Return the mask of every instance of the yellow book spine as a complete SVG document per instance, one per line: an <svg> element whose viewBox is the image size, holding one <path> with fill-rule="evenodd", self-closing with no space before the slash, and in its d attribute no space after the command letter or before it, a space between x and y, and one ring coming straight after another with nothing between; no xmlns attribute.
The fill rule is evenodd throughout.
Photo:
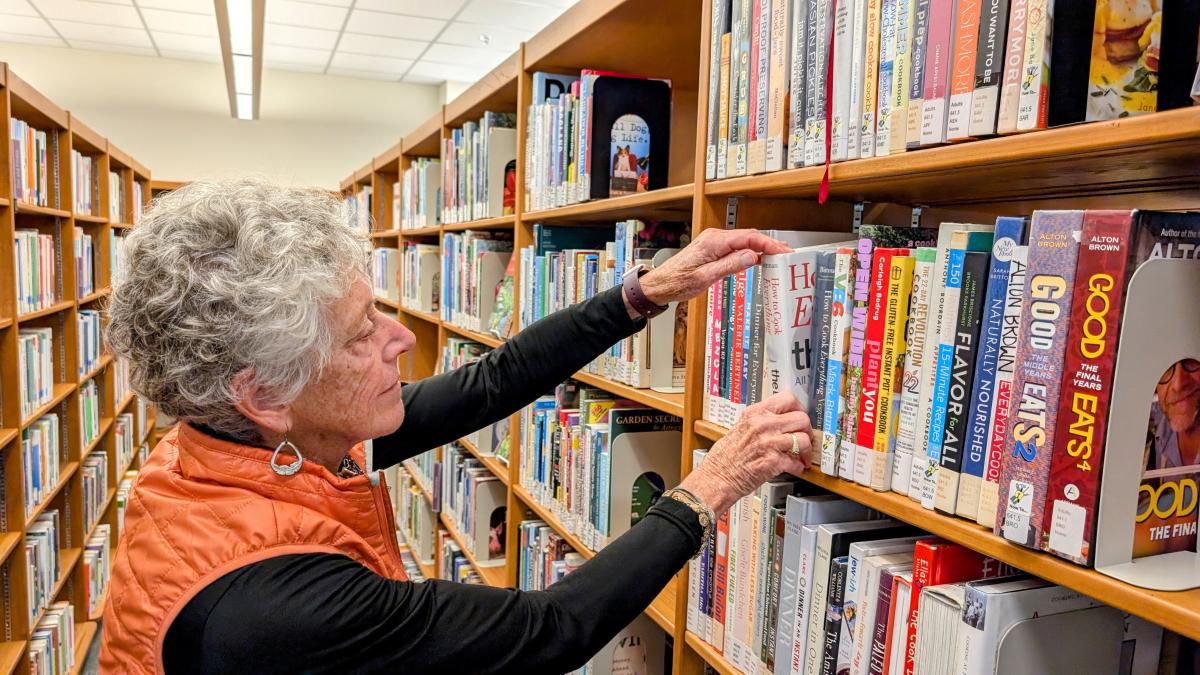
<svg viewBox="0 0 1200 675"><path fill-rule="evenodd" d="M908 308L916 260L910 256L894 256L891 262L885 312L885 321L880 380L879 385L874 450L880 457L873 463L872 488L879 490L890 489L891 466L888 456L891 446L890 440L896 425L896 413L906 349L906 328L908 320Z"/></svg>

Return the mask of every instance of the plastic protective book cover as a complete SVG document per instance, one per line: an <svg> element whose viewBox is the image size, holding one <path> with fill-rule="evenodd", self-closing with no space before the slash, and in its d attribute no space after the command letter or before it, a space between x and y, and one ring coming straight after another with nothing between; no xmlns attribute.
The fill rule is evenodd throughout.
<svg viewBox="0 0 1200 675"><path fill-rule="evenodd" d="M789 105L786 138L786 168L796 168L803 165L804 145L806 122L806 80L808 76L807 59L807 33L809 0L799 0L792 4L790 55Z"/></svg>
<svg viewBox="0 0 1200 675"><path fill-rule="evenodd" d="M816 337L816 371L811 410L809 416L819 444L822 440L827 378L828 352L832 320L833 291L837 251L834 249L822 251L818 254L815 291L816 313L814 320L813 332Z"/></svg>
<svg viewBox="0 0 1200 675"><path fill-rule="evenodd" d="M954 12L956 3L952 0L934 0L929 6L922 109L922 119L920 125L920 145L936 144L945 141L945 125L949 88L950 63L953 51L952 39L955 16Z"/></svg>
<svg viewBox="0 0 1200 675"><path fill-rule="evenodd" d="M1056 422L1056 418L1079 244L1084 211L1035 211L1032 219L1029 240L1029 263L1024 312L1022 319L1014 384L1014 403L1009 428L1009 452L1004 458L1000 480L999 508L996 525L997 533L1009 540L1029 547L1040 548L1044 526L1045 501Z"/></svg>
<svg viewBox="0 0 1200 675"><path fill-rule="evenodd" d="M613 228L609 226L588 227L547 225L539 223L534 223L534 251L537 256L574 249L603 249L605 244L613 239Z"/></svg>
<svg viewBox="0 0 1200 675"><path fill-rule="evenodd" d="M895 492L907 495L910 489L910 480L914 449L918 432L917 425L921 396L922 368L930 310L932 272L937 250L932 247L919 247L912 252L915 263L909 304L905 354L897 412L897 419L894 427L893 472L890 488Z"/></svg>
<svg viewBox="0 0 1200 675"><path fill-rule="evenodd" d="M829 588L824 621L823 651L820 675L834 675L844 670L839 658L839 647L842 626L847 620L844 614L844 598L848 560L847 556L841 556L831 560ZM845 668L850 664L846 663Z"/></svg>
<svg viewBox="0 0 1200 675"><path fill-rule="evenodd" d="M893 85L891 94L890 121L884 121L890 129L889 151L882 153L877 139L877 154L897 154L905 151L907 143L910 85L912 73L912 53L913 47L916 0L893 0L896 4L896 40Z"/></svg>
<svg viewBox="0 0 1200 675"><path fill-rule="evenodd" d="M932 0L915 0L915 7L912 31L908 107L906 126L906 147L910 149L920 147L923 115L923 108L930 11Z"/></svg>
<svg viewBox="0 0 1200 675"><path fill-rule="evenodd" d="M590 114L590 199L606 198L612 194L627 194L666 187L669 168L671 89L669 84L660 80L598 76L591 85L592 107Z"/></svg>
<svg viewBox="0 0 1200 675"><path fill-rule="evenodd" d="M857 422L854 439L855 443L853 477L856 482L866 485L870 483L870 469L874 456L875 434L878 418L879 383L888 286L893 257L907 255L907 250L879 246L864 256L860 240L860 260L864 260L869 269L863 326L860 333L858 322L859 318L857 288L855 314L852 320L851 369L858 367L859 375L858 383Z"/></svg>
<svg viewBox="0 0 1200 675"><path fill-rule="evenodd" d="M1009 10L1009 0L992 0L984 3L981 9L979 34L976 49L975 73L968 133L973 136L993 134L996 129L997 114L1004 62Z"/></svg>
<svg viewBox="0 0 1200 675"><path fill-rule="evenodd" d="M854 249L850 247L841 247L836 252L834 282L830 318L830 335L826 369L826 396L822 426L823 431L820 458L816 463L822 472L828 475L838 475L837 457L841 439L845 436L842 430L842 419L846 413L846 379L844 375L849 344L850 312L853 299L852 265Z"/></svg>
<svg viewBox="0 0 1200 675"><path fill-rule="evenodd" d="M973 94L975 85L976 58L980 33L987 28L980 22L982 5L990 3L962 1L957 4L953 37L951 43L952 55L949 66L949 102L946 115L946 128L945 135L947 140L960 140L969 136Z"/></svg>
<svg viewBox="0 0 1200 675"><path fill-rule="evenodd" d="M1027 8L1027 28L1021 78L1020 92L1017 109L1016 130L1026 131L1045 127L1050 77L1051 40L1053 32L1053 14L1056 0L1029 0Z"/></svg>
<svg viewBox="0 0 1200 675"><path fill-rule="evenodd" d="M1025 42L1027 31L1028 0L1010 0L1010 9L1007 36L1005 42L1003 73L997 117L996 128L997 133L1011 133L1016 131L1017 118L1023 70Z"/></svg>
<svg viewBox="0 0 1200 675"><path fill-rule="evenodd" d="M723 36L729 31L731 4L730 0L712 0L710 4L711 8L711 16L709 54L709 74L707 114L706 180L713 180L717 178L716 165L719 119Z"/></svg>

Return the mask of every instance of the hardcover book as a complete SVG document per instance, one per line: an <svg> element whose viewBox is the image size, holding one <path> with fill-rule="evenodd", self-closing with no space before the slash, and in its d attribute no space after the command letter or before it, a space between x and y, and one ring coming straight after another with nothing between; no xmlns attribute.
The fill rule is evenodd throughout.
<svg viewBox="0 0 1200 675"><path fill-rule="evenodd" d="M809 9L814 3L809 0L796 0L792 5L790 46L790 70L788 119L786 133L787 168L797 168L804 165L804 150L805 152L807 79L809 75L807 39L808 15Z"/></svg>
<svg viewBox="0 0 1200 675"><path fill-rule="evenodd" d="M892 261L894 257L907 255L907 249L900 249L881 247L875 249L868 258L871 270L866 308L866 325L861 348L861 383L859 389L858 418L855 443L854 481L869 486L874 462L875 435L878 423L878 411L883 344L887 306L887 294ZM855 346L852 341L852 355Z"/></svg>
<svg viewBox="0 0 1200 675"><path fill-rule="evenodd" d="M891 123L894 118L896 70L897 44L898 31L897 4L894 0L882 0L880 15L880 32L877 105L874 136L874 147L871 154L882 156L890 154L891 144Z"/></svg>
<svg viewBox="0 0 1200 675"><path fill-rule="evenodd" d="M847 621L843 613L846 578L848 562L847 556L841 556L832 560L828 599L824 621L824 637L823 652L820 673L824 675L835 675L843 671L849 664L843 664L839 656L839 645L841 637L842 627Z"/></svg>
<svg viewBox="0 0 1200 675"><path fill-rule="evenodd" d="M864 37L863 66L863 81L862 106L858 113L859 144L858 157L870 157L874 155L875 143L876 113L879 97L878 77L879 73L881 5L885 0L867 0L866 11L866 32Z"/></svg>
<svg viewBox="0 0 1200 675"><path fill-rule="evenodd" d="M765 146L765 171L775 171L783 169L785 165L788 132L787 121L789 87L790 57L793 4L792 0L771 0L770 70Z"/></svg>
<svg viewBox="0 0 1200 675"><path fill-rule="evenodd" d="M1016 130L1023 131L1046 128L1050 79L1051 42L1053 35L1053 20L1054 0L1029 0L1027 11L1027 28L1022 69L1020 94L1017 111Z"/></svg>
<svg viewBox="0 0 1200 675"><path fill-rule="evenodd" d="M828 355L832 317L833 289L837 253L834 249L821 251L818 255L815 295L817 306L813 332L816 337L816 369L814 389L811 401L809 417L815 433L818 446L822 442L825 398L826 394Z"/></svg>
<svg viewBox="0 0 1200 675"><path fill-rule="evenodd" d="M719 107L721 103L721 78L723 65L722 42L729 28L731 0L711 0L710 5L709 81L708 86L707 117L707 138L705 164L705 175L707 180L717 179L717 148L719 136Z"/></svg>
<svg viewBox="0 0 1200 675"><path fill-rule="evenodd" d="M591 84L592 99L589 123L590 154L588 159L590 183L589 199L609 198L613 184L606 177L617 182L618 194L641 192L666 187L669 170L669 149L671 102L671 85L664 81L610 76L597 76ZM643 155L637 156L634 147L640 148Z"/></svg>

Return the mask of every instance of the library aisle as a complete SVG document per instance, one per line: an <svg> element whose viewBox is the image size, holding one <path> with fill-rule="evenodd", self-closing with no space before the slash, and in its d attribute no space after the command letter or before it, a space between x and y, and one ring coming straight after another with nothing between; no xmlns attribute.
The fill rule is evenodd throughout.
<svg viewBox="0 0 1200 675"><path fill-rule="evenodd" d="M531 357L521 333L546 317L631 283L714 230L757 229L787 246L680 303L628 302L646 324L531 400L504 401L501 420L385 467L397 441L366 442L367 473L381 472L391 501L377 500L389 563L417 589L487 585L525 599L576 573L628 532L681 503L706 526L698 551L674 575L632 621L571 662L572 673L690 675L1094 673L1169 675L1200 672L1200 269L1200 10L1188 3L902 0L456 0L437 7L271 0L190 8L147 6L124 46L70 25L104 25L87 0L74 11L40 0L1 11L29 33L0 43L56 43L53 52L179 63L220 78L221 125L208 126L210 153L166 122L135 125L111 115L112 135L171 166L165 181L20 76L17 66L0 64L0 98L9 139L0 156L0 570L4 607L0 674L96 672L110 575L138 471L175 423L130 389L130 366L104 344L110 298L125 266L125 239L157 197L210 177L260 173L333 192L365 247L375 309L411 330L416 342L396 360L403 386L442 376L469 389ZM811 468L774 477L715 515L693 495L671 491L706 462L775 434L757 423L781 393L793 395L813 433L784 433L796 452L811 447ZM538 673L539 661L514 645L511 662L456 668ZM301 127L312 148L297 155L284 141ZM344 94L342 119L322 119Z"/></svg>

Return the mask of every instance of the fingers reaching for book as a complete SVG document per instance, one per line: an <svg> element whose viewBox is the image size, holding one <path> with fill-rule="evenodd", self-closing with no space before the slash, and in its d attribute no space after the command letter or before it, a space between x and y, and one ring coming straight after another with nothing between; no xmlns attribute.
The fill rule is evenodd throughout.
<svg viewBox="0 0 1200 675"><path fill-rule="evenodd" d="M698 295L721 279L758 263L763 255L786 253L792 249L785 244L754 230L731 230L709 229L702 232L689 245L661 265L642 277L641 286L647 298L659 305L688 300Z"/></svg>

